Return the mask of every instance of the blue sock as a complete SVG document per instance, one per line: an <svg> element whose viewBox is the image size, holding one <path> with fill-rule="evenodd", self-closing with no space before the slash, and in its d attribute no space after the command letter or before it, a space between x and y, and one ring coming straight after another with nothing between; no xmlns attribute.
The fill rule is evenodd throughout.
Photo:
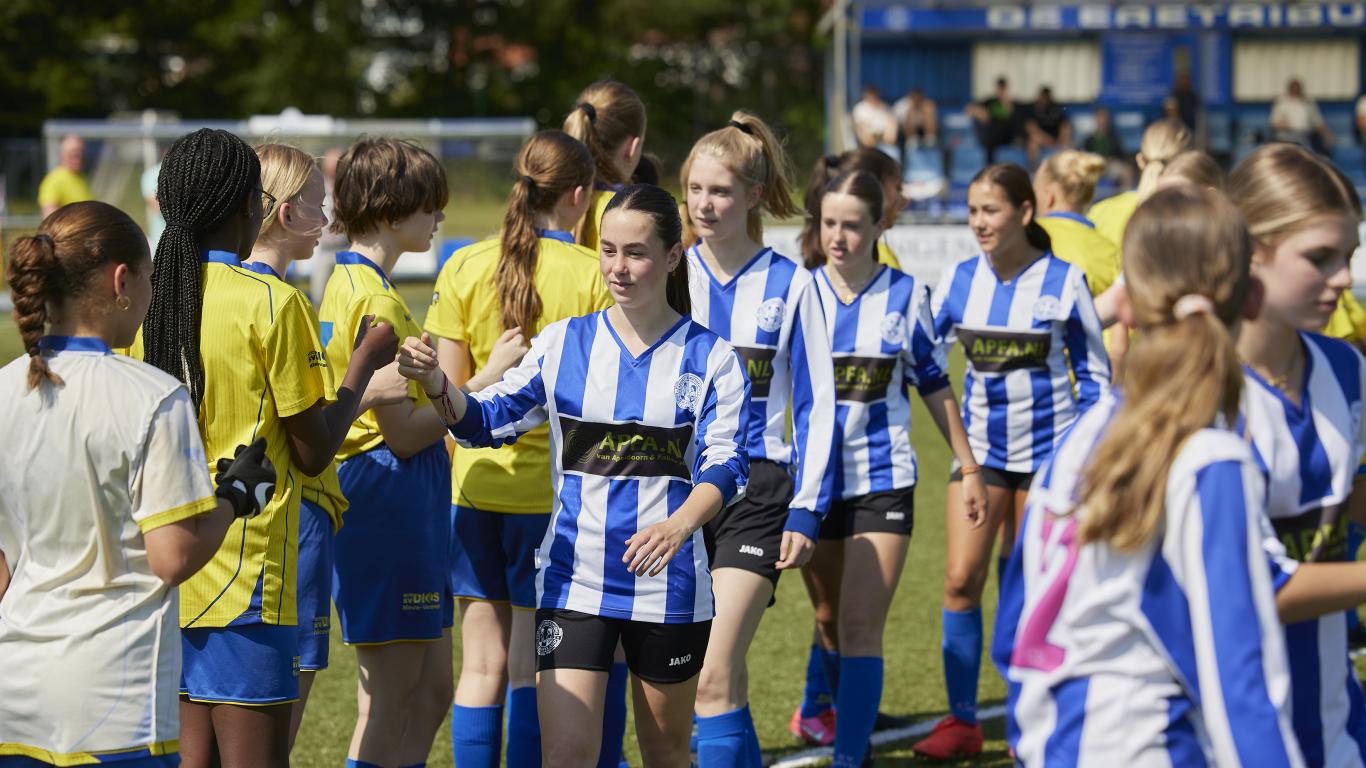
<svg viewBox="0 0 1366 768"><path fill-rule="evenodd" d="M800 712L800 718L807 718L814 717L831 708L833 698L831 688L827 685L822 658L822 650L819 645L813 644L809 651L808 661L804 691Z"/></svg>
<svg viewBox="0 0 1366 768"><path fill-rule="evenodd" d="M826 685L831 694L833 705L834 693L838 690L839 682L840 654L838 650L829 650L821 648L820 652L822 667L824 672Z"/></svg>
<svg viewBox="0 0 1366 768"><path fill-rule="evenodd" d="M536 693L535 686L508 689L506 711L506 731L507 735L506 762L507 768L539 768L541 761L541 738L539 726Z"/></svg>
<svg viewBox="0 0 1366 768"><path fill-rule="evenodd" d="M845 657L841 658L840 686L836 698L837 713L833 766L851 766L855 768L861 766L874 728L883 688L884 664L882 657Z"/></svg>
<svg viewBox="0 0 1366 768"><path fill-rule="evenodd" d="M609 675L606 692L598 768L619 768L623 758L623 743L625 734L627 715L626 689L629 678L629 670L624 662L614 663Z"/></svg>
<svg viewBox="0 0 1366 768"><path fill-rule="evenodd" d="M383 768L380 766L373 763L352 759L348 757L346 761L345 768Z"/></svg>
<svg viewBox="0 0 1366 768"><path fill-rule="evenodd" d="M503 706L468 707L453 704L450 726L454 764L460 768L498 768L502 751L502 724Z"/></svg>
<svg viewBox="0 0 1366 768"><path fill-rule="evenodd" d="M696 757L698 750L699 727L698 724L699 718L695 711L692 716L692 725L689 749L690 753L693 757L694 764L696 762Z"/></svg>
<svg viewBox="0 0 1366 768"><path fill-rule="evenodd" d="M745 755L747 768L762 768L762 755L756 729L754 725L750 708L748 704L740 710L743 714L745 729Z"/></svg>
<svg viewBox="0 0 1366 768"><path fill-rule="evenodd" d="M977 723L977 692L983 636L982 614L980 608L962 612L943 610L943 637L942 648L944 672L950 710L954 717L969 724Z"/></svg>
<svg viewBox="0 0 1366 768"><path fill-rule="evenodd" d="M698 768L748 768L747 733L748 708L743 708L712 717L698 717Z"/></svg>

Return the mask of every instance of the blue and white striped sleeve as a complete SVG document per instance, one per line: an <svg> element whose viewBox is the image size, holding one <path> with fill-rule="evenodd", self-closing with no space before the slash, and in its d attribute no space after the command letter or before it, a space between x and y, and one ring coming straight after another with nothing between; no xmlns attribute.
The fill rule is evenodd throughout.
<svg viewBox="0 0 1366 768"><path fill-rule="evenodd" d="M515 442L519 436L547 421L546 394L542 372L546 351L533 339L532 346L518 366L508 370L500 381L476 393L466 395L467 406L463 419L447 428L462 447L498 447Z"/></svg>
<svg viewBox="0 0 1366 768"><path fill-rule="evenodd" d="M695 484L708 483L715 485L722 493L724 504L730 504L742 495L747 484L749 472L749 460L743 437L747 432L749 413L750 384L737 355L730 346L719 342L713 353L714 364L709 384L698 413L695 434L697 449L693 474Z"/></svg>
<svg viewBox="0 0 1366 768"><path fill-rule="evenodd" d="M1303 764L1289 720L1289 671L1258 519L1263 515L1261 480L1251 460L1224 459L1208 463L1195 473L1193 494L1174 510L1169 499L1165 552L1172 556L1173 571L1187 597L1195 655L1197 696L1218 764L1273 766Z"/></svg>
<svg viewBox="0 0 1366 768"><path fill-rule="evenodd" d="M1078 411L1083 413L1097 402L1110 385L1111 374L1108 354L1104 346L1103 331L1093 300L1081 270L1074 266L1069 268L1069 291L1072 295L1071 310L1066 321L1066 346L1071 366L1075 375L1078 405Z"/></svg>
<svg viewBox="0 0 1366 768"><path fill-rule="evenodd" d="M833 502L833 453L835 429L835 390L832 351L817 288L809 278L797 299L789 345L792 393L793 439L797 461L795 491L784 530L798 532L815 541L821 520Z"/></svg>
<svg viewBox="0 0 1366 768"><path fill-rule="evenodd" d="M906 317L909 332L907 342L903 349L906 359L907 383L915 386L922 396L934 393L949 385L948 368L944 346L936 330L930 306L932 300L928 286L919 282L912 293L912 302Z"/></svg>
<svg viewBox="0 0 1366 768"><path fill-rule="evenodd" d="M946 268L941 275L932 292L930 309L933 320L933 326L937 336L946 349L950 347L956 342L956 322L950 298L961 266L954 264ZM960 290L967 290L965 285Z"/></svg>

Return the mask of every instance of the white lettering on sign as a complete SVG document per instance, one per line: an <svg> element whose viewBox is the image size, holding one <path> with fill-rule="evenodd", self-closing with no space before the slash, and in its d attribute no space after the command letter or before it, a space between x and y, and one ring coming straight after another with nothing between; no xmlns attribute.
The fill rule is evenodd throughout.
<svg viewBox="0 0 1366 768"><path fill-rule="evenodd" d="M1114 28L1119 29L1130 27L1146 29L1152 27L1151 9L1144 6L1120 6L1114 10Z"/></svg>
<svg viewBox="0 0 1366 768"><path fill-rule="evenodd" d="M1326 26L1341 28L1358 28L1366 25L1366 3L1271 3L1238 2L1229 4L1207 3L1162 3L1146 5L1073 5L1045 4L1030 8L1020 5L995 5L986 9L986 26L994 30L1064 30L1064 8L1073 9L1076 14L1075 27L1092 30L1217 28L1222 19L1229 28L1312 28ZM888 26L893 29L902 29L908 26L892 9L888 13Z"/></svg>

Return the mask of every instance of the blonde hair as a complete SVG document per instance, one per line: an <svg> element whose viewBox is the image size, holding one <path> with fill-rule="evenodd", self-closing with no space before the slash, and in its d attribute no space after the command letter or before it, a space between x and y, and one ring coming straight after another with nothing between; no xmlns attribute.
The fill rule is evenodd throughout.
<svg viewBox="0 0 1366 768"><path fill-rule="evenodd" d="M1230 174L1227 190L1230 198L1246 218L1251 236L1262 244L1271 244L1301 228L1312 219L1325 214L1338 213L1359 219L1361 215L1361 203L1353 185L1335 168L1300 146L1284 143L1275 143L1261 146L1247 156Z"/></svg>
<svg viewBox="0 0 1366 768"><path fill-rule="evenodd" d="M1076 150L1064 150L1047 157L1037 173L1045 175L1047 180L1059 190L1063 201L1071 212L1080 212L1088 206L1094 195L1096 184L1107 167L1106 158L1093 153Z"/></svg>
<svg viewBox="0 0 1366 768"><path fill-rule="evenodd" d="M1192 138L1189 130L1181 121L1171 118L1166 118L1153 123L1146 128L1142 137L1139 153L1143 160L1143 167L1137 188L1137 196L1140 201L1144 200L1156 190L1158 179L1163 172L1165 165L1179 154L1189 148Z"/></svg>
<svg viewBox="0 0 1366 768"><path fill-rule="evenodd" d="M1164 181L1174 178L1179 178L1201 187L1206 187L1223 190L1226 177L1221 167L1210 155L1198 150L1186 150L1177 155L1165 165L1160 179Z"/></svg>
<svg viewBox="0 0 1366 768"><path fill-rule="evenodd" d="M258 240L279 225L277 214L280 205L292 200L300 194L318 165L315 158L297 147L281 143L264 143L254 148L261 165L261 189L275 197L276 205L263 220L257 235Z"/></svg>
<svg viewBox="0 0 1366 768"><path fill-rule="evenodd" d="M1237 415L1243 375L1230 328L1239 318L1249 289L1250 242L1243 217L1221 192L1184 184L1161 189L1140 205L1126 228L1123 247L1128 298L1137 326L1143 330L1126 356L1122 378L1123 402L1088 463L1082 480L1081 501L1089 511L1079 527L1082 542L1103 542L1120 551L1137 550L1158 533L1163 525L1167 476L1184 442L1194 433L1213 424L1221 414L1231 424ZM1212 310L1176 315L1178 301L1191 295L1203 297L1212 305Z"/></svg>
<svg viewBox="0 0 1366 768"><path fill-rule="evenodd" d="M680 178L686 196L691 165L699 157L704 155L716 158L746 186L762 185L763 193L759 204L748 211L747 233L752 241L761 242L763 232L762 215L765 211L777 217L791 217L802 213L792 196L792 174L789 160L780 142L762 119L746 111L735 111L727 126L704 135L693 146L681 169ZM683 213L685 245L691 246L698 238L686 204Z"/></svg>

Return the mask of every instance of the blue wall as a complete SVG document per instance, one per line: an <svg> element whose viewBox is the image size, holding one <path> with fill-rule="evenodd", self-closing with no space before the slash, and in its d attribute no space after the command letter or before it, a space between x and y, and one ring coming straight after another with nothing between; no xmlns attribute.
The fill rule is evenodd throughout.
<svg viewBox="0 0 1366 768"><path fill-rule="evenodd" d="M858 101L863 85L874 84L887 102L893 102L905 95L911 87L921 87L931 99L947 104L962 104L971 99L972 42L968 41L940 42L903 38L895 40L866 40L862 41L861 82L850 83L851 101Z"/></svg>

